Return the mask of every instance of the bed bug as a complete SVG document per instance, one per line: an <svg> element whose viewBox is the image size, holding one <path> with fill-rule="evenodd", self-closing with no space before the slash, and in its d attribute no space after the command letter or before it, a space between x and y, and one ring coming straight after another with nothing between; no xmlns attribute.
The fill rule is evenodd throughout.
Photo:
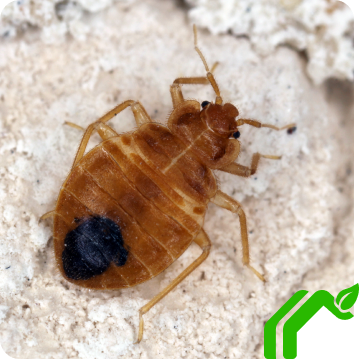
<svg viewBox="0 0 359 359"><path fill-rule="evenodd" d="M239 215L243 257L243 262L260 280L265 281L264 276L250 265L246 218L242 205L219 189L212 170L219 170L247 178L256 172L260 158L279 159L279 156L268 156L257 153L253 155L250 167L235 163L240 151L238 127L247 124L258 128L267 127L276 130L293 128L293 124L280 128L250 119L238 118L239 112L233 104L223 102L216 80L197 44L197 31L194 25L194 46L203 63L207 73L204 77L177 78L170 87L173 107L166 126L153 122L140 102L131 100L121 103L98 120L88 126L86 130L72 123L67 124L85 131L70 172L60 190L55 210L44 214L41 219L54 216L54 249L57 266L61 274L70 282L89 289L117 289L131 287L157 276L182 255L193 241L202 249L202 254L163 290L139 310L139 329L137 343L142 339L144 326L143 315L180 283L206 259L210 252L211 242L203 228L204 218L209 201ZM206 101L184 100L181 86L186 84L210 84L215 92L215 102ZM138 128L132 133L118 134L106 123L126 108L131 108ZM90 137L95 131L103 138L101 143L84 155Z"/></svg>

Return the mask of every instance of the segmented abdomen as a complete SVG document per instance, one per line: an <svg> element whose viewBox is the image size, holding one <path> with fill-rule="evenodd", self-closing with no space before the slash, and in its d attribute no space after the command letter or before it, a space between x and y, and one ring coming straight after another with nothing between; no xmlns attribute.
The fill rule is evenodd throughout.
<svg viewBox="0 0 359 359"><path fill-rule="evenodd" d="M120 228L123 240L123 246L128 253L124 264L118 265L115 259L102 273L89 278L79 275L70 278L65 274L63 263L59 260L58 267L65 277L76 284L89 288L110 289L133 286L154 277L165 269L186 250L201 228L208 201L216 189L216 184L212 172L198 161L194 154L178 139L174 137L166 127L156 124L146 124L131 134L126 134L106 140L87 154L72 171L61 189L57 204L54 228L54 239L56 258L61 259L65 248L65 240L77 228L83 223L94 218L106 218L113 222ZM91 253L85 256L92 261ZM101 261L102 269L107 267ZM86 238L91 236L85 233Z"/></svg>

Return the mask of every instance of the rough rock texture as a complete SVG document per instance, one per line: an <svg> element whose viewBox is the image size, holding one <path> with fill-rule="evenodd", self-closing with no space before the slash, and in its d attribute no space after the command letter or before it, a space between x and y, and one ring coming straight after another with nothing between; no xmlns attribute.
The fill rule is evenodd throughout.
<svg viewBox="0 0 359 359"><path fill-rule="evenodd" d="M63 125L64 121L71 121L85 127L118 103L127 99L139 99L155 121L164 122L171 109L169 85L178 76L204 75L204 68L193 48L193 35L185 9L175 2L147 0L130 5L117 2L97 14L83 13L80 23L88 29L79 36L64 36L56 29L50 43L44 43L44 32L30 27L17 37L1 39L0 70L0 344L14 358L94 358L259 358L263 357L263 324L298 289L327 289L334 294L353 284L353 92L351 83L331 80L318 87L313 84L306 73L307 59L293 49L269 45L266 58L252 48L250 40L229 35L214 36L199 30L199 43L209 63L220 61L216 74L224 99L237 105L242 115L280 126L296 121L298 128L294 134L244 127L240 128L243 151L238 161L248 165L254 152L284 156L280 161L262 160L256 175L248 180L217 172L222 190L242 202L247 215L253 265L266 275L267 283L263 284L242 266L239 224L236 216L214 206L209 206L205 227L214 245L210 257L191 275L145 316L144 340L138 345L133 345L138 330L138 309L143 305L201 253L194 245L161 276L135 288L113 292L90 291L70 285L55 270L50 219L38 227L37 218L54 207L59 189L69 170L81 136L81 132ZM185 97L213 101L214 95L209 85L184 88ZM133 130L135 124L128 110L111 122L118 132ZM98 143L100 137L94 136L89 147Z"/></svg>
<svg viewBox="0 0 359 359"><path fill-rule="evenodd" d="M315 83L319 84L330 77L336 77L340 79L353 79L354 54L353 49L353 15L351 11L344 3L334 0L207 0L185 0L194 7L190 12L190 19L199 25L207 28L214 34L224 33L229 30L236 36L247 36L258 53L268 55L280 44L285 44L305 53L308 58L307 70L308 74Z"/></svg>
<svg viewBox="0 0 359 359"><path fill-rule="evenodd" d="M52 43L61 38L68 32L75 37L81 36L89 30L82 20L88 13L94 13L102 10L108 7L114 3L119 3L125 5L132 3L134 0L34 0L20 0L12 2L6 6L2 14L2 22L0 25L0 32L6 36L15 36L17 33L25 31L32 27L40 28L42 40L47 43Z"/></svg>

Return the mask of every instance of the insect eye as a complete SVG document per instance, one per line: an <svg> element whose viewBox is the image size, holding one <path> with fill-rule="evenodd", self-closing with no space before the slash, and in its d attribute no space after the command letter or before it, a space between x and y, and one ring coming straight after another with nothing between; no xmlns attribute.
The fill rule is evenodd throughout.
<svg viewBox="0 0 359 359"><path fill-rule="evenodd" d="M238 131L234 133L233 132L233 136L236 140L237 139L240 137L240 132Z"/></svg>
<svg viewBox="0 0 359 359"><path fill-rule="evenodd" d="M203 108L207 106L207 105L211 103L208 101L203 101L201 105L202 107Z"/></svg>

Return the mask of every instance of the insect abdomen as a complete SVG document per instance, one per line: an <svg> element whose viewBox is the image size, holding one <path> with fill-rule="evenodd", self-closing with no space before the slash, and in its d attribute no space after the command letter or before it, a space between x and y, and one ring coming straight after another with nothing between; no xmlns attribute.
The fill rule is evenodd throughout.
<svg viewBox="0 0 359 359"><path fill-rule="evenodd" d="M104 142L84 157L71 173L65 183L60 193L56 210L58 214L55 218L55 246L56 258L60 258L65 251L64 241L67 235L78 227L80 223L92 220L97 216L107 218L117 224L121 231L124 243L124 247L128 253L127 261L123 266L119 266L113 261L104 272L89 278L81 277L72 279L67 276L62 263L58 263L61 271L70 281L82 286L101 289L118 288L135 285L151 278L165 269L185 251L202 226L169 198L171 197L181 202L181 197L175 191L169 196L163 192L152 177L155 172L148 176L134 163L144 162L135 156L123 153L116 143L122 136ZM201 209L196 215L203 218L205 210ZM172 192L169 186L166 191ZM152 170L148 168L144 172ZM162 178L158 177L159 183Z"/></svg>

